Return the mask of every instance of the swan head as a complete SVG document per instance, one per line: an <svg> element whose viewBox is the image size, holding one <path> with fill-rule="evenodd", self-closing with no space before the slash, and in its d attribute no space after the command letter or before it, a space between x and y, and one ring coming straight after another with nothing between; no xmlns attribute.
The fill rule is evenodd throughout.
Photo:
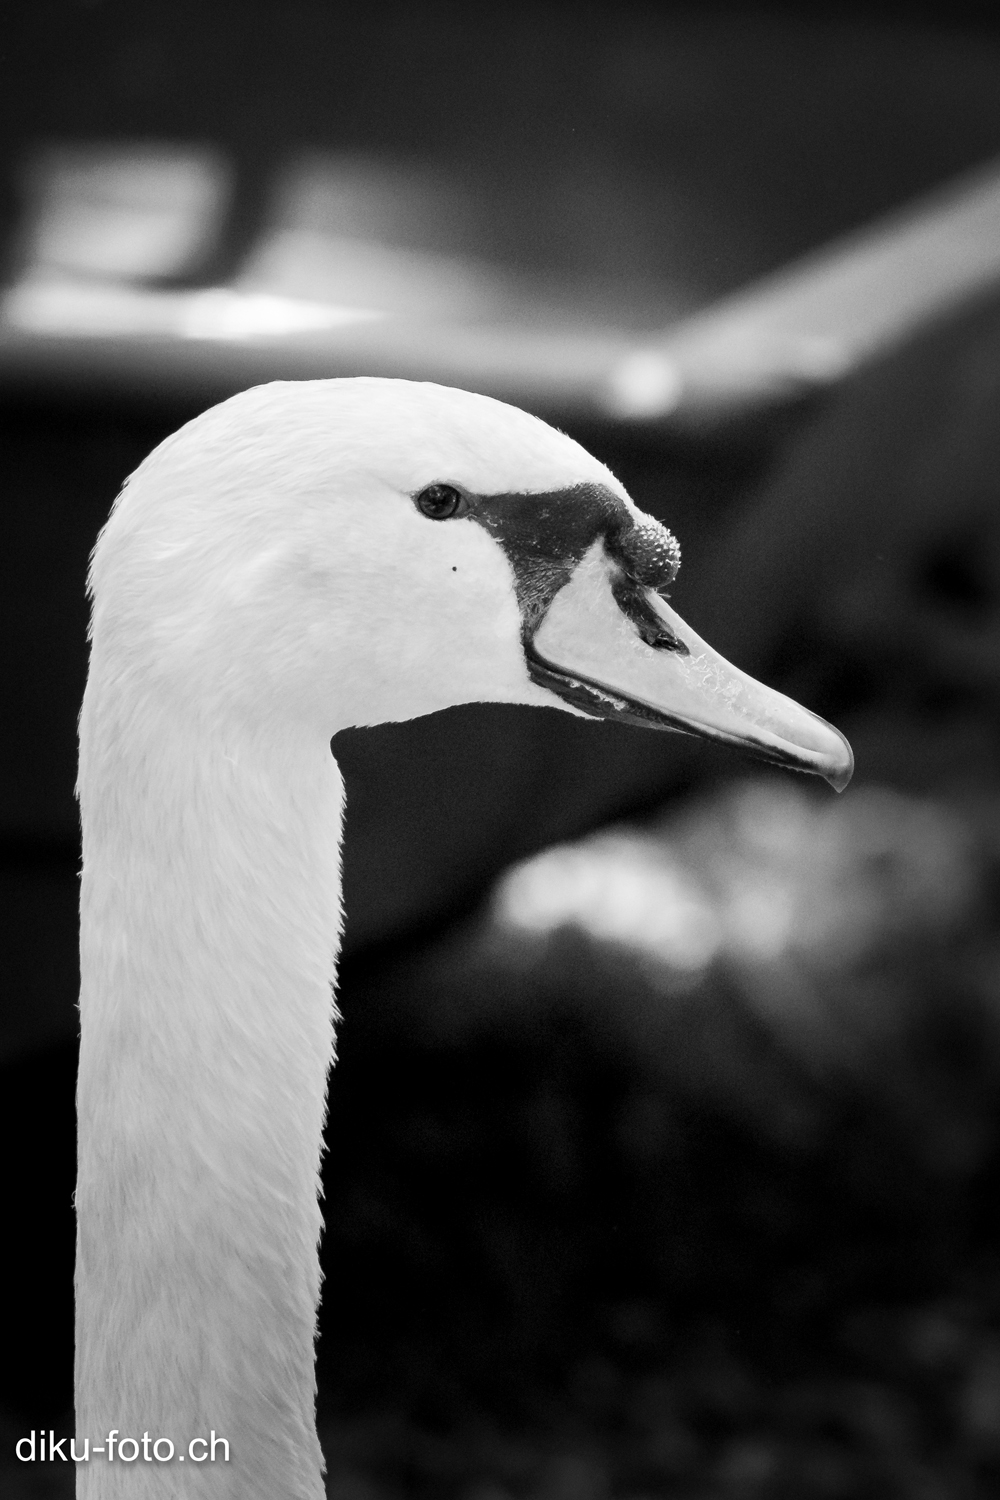
<svg viewBox="0 0 1000 1500"><path fill-rule="evenodd" d="M343 727L410 718L464 702L492 701L532 704L730 741L771 759L846 786L853 764L846 740L824 721L725 662L681 621L662 597L681 563L678 544L666 528L637 509L611 472L569 437L515 407L462 390L400 380L359 378L272 383L243 392L195 418L154 450L127 483L96 546L91 571L93 653L107 655L105 676L142 689L165 712L265 730L277 722L313 728L327 738Z"/></svg>

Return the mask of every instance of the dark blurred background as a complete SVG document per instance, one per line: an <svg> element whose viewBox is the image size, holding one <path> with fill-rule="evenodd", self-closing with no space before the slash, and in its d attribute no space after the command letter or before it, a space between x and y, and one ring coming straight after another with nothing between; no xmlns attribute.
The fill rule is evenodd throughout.
<svg viewBox="0 0 1000 1500"><path fill-rule="evenodd" d="M12 1460L13 1439L34 1427L71 1431L76 912L75 721L86 669L86 557L122 480L161 438L214 400L265 378L386 372L470 386L535 409L585 442L682 541L677 609L723 653L838 724L854 743L858 772L845 797L699 743L520 709L479 707L337 738L348 787L347 942L326 1174L320 1413L333 1497L456 1496L456 1500L990 1496L1000 1479L1000 984L1000 619L1000 26L992 5L431 5L54 3L7 6L0 31L0 490L8 536L0 601L0 875L4 894L2 1048L10 1342L3 1370L4 1494L67 1495L66 1476Z"/></svg>

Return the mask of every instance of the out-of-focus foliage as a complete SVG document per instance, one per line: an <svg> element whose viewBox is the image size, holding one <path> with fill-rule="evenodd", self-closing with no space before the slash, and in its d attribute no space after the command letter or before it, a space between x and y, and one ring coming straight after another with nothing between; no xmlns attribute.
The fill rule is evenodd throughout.
<svg viewBox="0 0 1000 1500"><path fill-rule="evenodd" d="M861 788L839 802L789 783L768 782L733 788L711 801L645 829L610 831L571 847L552 850L511 872L498 892L493 943L511 945L507 962L533 965L542 984L569 983L605 1027L616 1024L642 1066L689 1093L710 1097L732 1117L752 1122L778 1142L819 1128L824 1094L866 1096L913 1135L929 1166L976 1165L981 1132L972 1117L1000 1078L1000 950L976 926L984 918L987 865L1000 854L995 808L980 807L977 830L956 808L878 788ZM950 1087L941 1025L980 1036L978 1088L965 1073ZM611 986L624 999L607 1018L602 1000ZM757 1042L726 1035L737 1016ZM947 994L951 1004L939 1023L933 1012Z"/></svg>
<svg viewBox="0 0 1000 1500"><path fill-rule="evenodd" d="M777 776L720 788L643 825L623 826L550 851L510 871L482 916L351 1000L372 1010L343 1033L344 1067L334 1087L334 1135L350 1130L354 1162L330 1164L327 1263L334 1281L362 1263L381 1290L379 1307L333 1308L323 1346L351 1367L333 1380L340 1417L327 1431L336 1497L452 1493L467 1500L681 1497L988 1496L1000 1477L1000 1261L996 1248L1000 1081L1000 941L990 898L1000 868L999 805L988 799L947 802L864 785L844 798Z"/></svg>

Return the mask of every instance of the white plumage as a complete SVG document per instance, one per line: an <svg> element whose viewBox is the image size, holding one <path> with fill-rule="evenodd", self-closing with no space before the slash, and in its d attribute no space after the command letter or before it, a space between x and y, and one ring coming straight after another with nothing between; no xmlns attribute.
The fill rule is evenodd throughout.
<svg viewBox="0 0 1000 1500"><path fill-rule="evenodd" d="M567 437L520 411L469 393L393 380L334 380L261 386L208 411L163 443L130 478L94 550L91 666L80 722L79 794L83 826L77 1371L78 1437L101 1445L107 1433L172 1440L172 1461L95 1458L78 1466L79 1496L320 1500L323 1468L314 1422L314 1326L319 1293L317 1184L335 1011L331 990L340 925L341 782L328 742L341 727L410 717L469 700L517 702L581 710L571 663L564 663L567 698L540 683L528 660L522 556L532 579L579 577L580 553L552 542L563 510L548 508L545 535L505 550L501 529L475 523L476 496L561 496L599 495L619 527L645 522L608 470ZM801 766L844 781L844 761L828 727L796 708ZM442 482L471 497L472 514L443 522L424 515L413 497ZM790 723L788 701L751 684L767 699L770 728L737 733L692 723L693 731L772 746L775 704ZM228 1442L229 1463L184 1461L189 1441L215 1433ZM622 615L628 652L668 678L675 655L644 646ZM610 547L602 531L587 547L587 568ZM600 613L584 603L580 629L601 630ZM609 580L625 566L606 555Z"/></svg>

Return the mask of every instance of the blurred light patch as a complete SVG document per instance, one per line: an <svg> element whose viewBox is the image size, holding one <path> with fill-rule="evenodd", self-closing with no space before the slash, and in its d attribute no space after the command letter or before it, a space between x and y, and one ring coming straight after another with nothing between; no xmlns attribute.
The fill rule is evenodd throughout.
<svg viewBox="0 0 1000 1500"><path fill-rule="evenodd" d="M297 298L385 308L393 312L433 319L494 318L516 292L510 276L488 260L486 226L480 223L473 195L428 164L418 160L396 161L371 154L307 153L288 167L278 182L269 223L245 265L240 281L247 289L266 289Z"/></svg>
<svg viewBox="0 0 1000 1500"><path fill-rule="evenodd" d="M698 972L710 963L723 941L722 927L709 899L690 875L659 843L639 833L624 831L596 836L575 845L556 847L510 870L495 891L495 915L500 924L542 935L567 925L578 927L599 941L621 944L647 954L682 972Z"/></svg>
<svg viewBox="0 0 1000 1500"><path fill-rule="evenodd" d="M668 415L678 407L683 395L683 381L675 362L666 355L656 350L646 349L631 353L612 370L604 395L604 407L613 415L628 419L649 419Z"/></svg>
<svg viewBox="0 0 1000 1500"><path fill-rule="evenodd" d="M182 311L180 329L182 337L208 339L242 339L272 336L286 336L358 322L376 320L386 315L377 310L312 302L264 293L247 293L228 288L219 287L204 290L191 296Z"/></svg>
<svg viewBox="0 0 1000 1500"><path fill-rule="evenodd" d="M362 306L373 302L394 312L431 319L471 319L497 316L508 293L501 276L488 268L452 257L291 228L279 228L267 234L248 262L240 281L249 288L270 287L295 297L334 300Z"/></svg>
<svg viewBox="0 0 1000 1500"><path fill-rule="evenodd" d="M385 314L373 309L337 306L259 292L243 292L233 288L213 287L190 292L146 289L40 277L22 282L7 293L0 304L0 317L11 329L36 335L87 338L156 337L239 342L257 339L290 337L381 318Z"/></svg>
<svg viewBox="0 0 1000 1500"><path fill-rule="evenodd" d="M159 338L239 343L257 340L290 339L382 317L381 311L335 299L319 300L256 286L171 287L162 283L193 275L222 234L231 188L229 168L216 153L155 143L118 146L53 147L36 154L24 171L26 210L21 238L22 275L0 302L0 317L10 331L41 336L87 339Z"/></svg>
<svg viewBox="0 0 1000 1500"><path fill-rule="evenodd" d="M558 207L569 187L553 191L525 213L526 183L494 180L414 154L308 151L293 159L277 178L266 224L241 273L240 285L308 299L383 308L391 312L435 323L522 329L526 340L537 327L573 332L605 330L614 339L601 363L601 374L633 342L630 330L664 326L691 305L691 294L660 274L655 277L589 263L596 243L590 235L567 236ZM650 374L641 372L643 412L648 414ZM656 410L663 404L661 359L656 383ZM553 257L553 242L565 238L563 255ZM609 216L604 202L600 220ZM598 190L588 182L588 196Z"/></svg>
<svg viewBox="0 0 1000 1500"><path fill-rule="evenodd" d="M169 279L189 275L214 245L222 229L231 189L230 172L224 160L215 152L165 144L137 143L126 145L54 146L36 154L21 173L26 206L20 253L31 274L43 271L108 280L141 281Z"/></svg>
<svg viewBox="0 0 1000 1500"><path fill-rule="evenodd" d="M501 926L540 937L570 925L599 942L620 945L682 974L696 973L720 957L740 965L781 962L794 955L829 967L861 961L885 944L941 938L967 918L980 883L965 824L948 807L883 788L860 788L836 803L790 785L752 783L735 787L652 828L621 829L550 850L511 869L496 888L494 913Z"/></svg>
<svg viewBox="0 0 1000 1500"><path fill-rule="evenodd" d="M712 892L726 932L727 951L769 959L794 950L837 965L857 961L884 943L905 940L910 933L941 937L966 917L978 887L978 871L964 820L945 804L880 787L860 787L837 803L794 786L762 782L730 790L713 808L713 814L682 830L685 856Z"/></svg>

